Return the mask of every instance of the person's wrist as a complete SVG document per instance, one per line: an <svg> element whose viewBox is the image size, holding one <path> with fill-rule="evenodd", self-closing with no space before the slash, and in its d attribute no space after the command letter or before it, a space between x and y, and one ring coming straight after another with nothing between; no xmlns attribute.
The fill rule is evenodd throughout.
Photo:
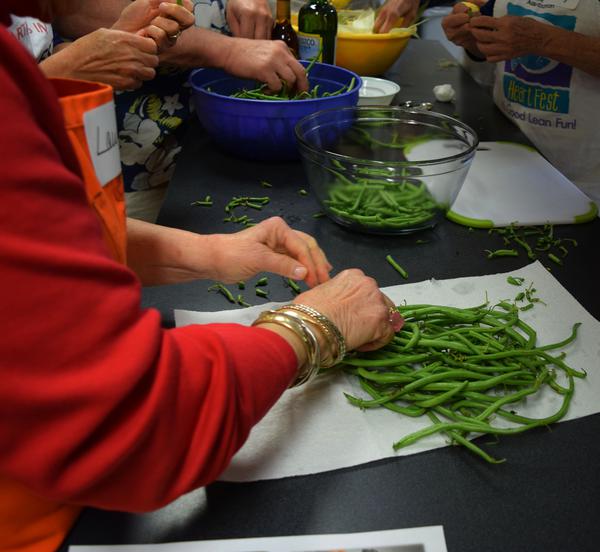
<svg viewBox="0 0 600 552"><path fill-rule="evenodd" d="M254 325L263 329L267 329L283 338L293 349L297 360L297 373L303 368L307 361L307 352L302 340L295 332L279 324L265 321L258 321Z"/></svg>
<svg viewBox="0 0 600 552"><path fill-rule="evenodd" d="M321 366L328 369L342 361L346 353L346 345L345 338L337 327L331 320L315 309L309 306L299 303L292 303L276 309L279 312L285 312L311 325L317 333L320 340L321 352Z"/></svg>
<svg viewBox="0 0 600 552"><path fill-rule="evenodd" d="M274 324L290 331L297 337L294 341L288 342L293 347L298 345L297 339L301 341L306 360L303 364L299 362L299 369L296 379L292 382L291 387L299 386L312 380L318 373L321 363L321 353L319 340L314 330L303 320L289 313L272 310L262 312L252 325L256 326L268 324ZM280 333L282 330L277 331L285 338L285 334ZM299 358L303 358L301 352Z"/></svg>

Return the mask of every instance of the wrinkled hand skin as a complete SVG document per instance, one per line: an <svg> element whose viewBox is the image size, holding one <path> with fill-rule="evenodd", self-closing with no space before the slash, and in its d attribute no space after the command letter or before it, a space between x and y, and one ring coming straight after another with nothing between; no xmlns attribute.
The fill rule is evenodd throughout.
<svg viewBox="0 0 600 552"><path fill-rule="evenodd" d="M231 41L230 49L223 67L225 71L238 77L254 79L267 84L268 88L273 91L280 91L284 80L289 89L294 88L300 92L308 90L308 80L303 66L298 62L284 42L279 40L262 40L236 39Z"/></svg>
<svg viewBox="0 0 600 552"><path fill-rule="evenodd" d="M156 43L152 39L123 31L102 28L80 38L51 56L41 64L42 70L48 75L75 78L108 84L119 90L137 89L143 81L153 79L159 62Z"/></svg>
<svg viewBox="0 0 600 552"><path fill-rule="evenodd" d="M481 57L478 52L476 40L472 34L470 25L471 17L469 13L469 8L462 3L454 4L451 14L444 17L441 24L447 38L454 44L467 50L472 53Z"/></svg>
<svg viewBox="0 0 600 552"><path fill-rule="evenodd" d="M191 0L182 0L183 4L179 6L175 0L136 0L123 9L118 19L111 28L139 34L153 39L156 42L159 54L175 44L171 38L194 24L193 5Z"/></svg>
<svg viewBox="0 0 600 552"><path fill-rule="evenodd" d="M274 21L269 4L266 0L228 0L226 10L226 19L233 36L236 37L252 39L270 39Z"/></svg>
<svg viewBox="0 0 600 552"><path fill-rule="evenodd" d="M476 42L477 48L489 62L498 62L513 59L524 55L540 53L544 45L550 25L526 17L508 16L497 18L485 16L480 16L470 19L471 33Z"/></svg>
<svg viewBox="0 0 600 552"><path fill-rule="evenodd" d="M372 278L367 276L360 269L346 269L327 282L297 296L293 302L308 305L327 317L336 325L344 337L348 350L358 350L365 351L378 349L388 343L394 337L394 332L399 330L403 321L396 315L395 326L391 322L390 309L394 308L393 302L381 292L376 281Z"/></svg>
<svg viewBox="0 0 600 552"><path fill-rule="evenodd" d="M220 234L211 236L213 254L211 260L211 277L222 282L231 283L247 279L262 271L270 272L297 280L304 280L309 286L313 287L328 280L331 266L315 239L306 233L290 228L281 217L271 217L250 228L231 234Z"/></svg>

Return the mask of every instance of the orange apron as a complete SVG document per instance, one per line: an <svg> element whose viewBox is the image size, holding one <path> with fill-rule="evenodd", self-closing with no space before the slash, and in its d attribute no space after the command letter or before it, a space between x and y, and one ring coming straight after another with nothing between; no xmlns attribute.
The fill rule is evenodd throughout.
<svg viewBox="0 0 600 552"><path fill-rule="evenodd" d="M124 263L126 259L126 221L123 185L119 159L115 162L115 153L118 157L118 145L112 87L91 82L61 79L50 79L58 94L65 121L65 127L79 162L89 204L101 222L104 240L114 258ZM80 507L46 500L34 494L19 483L0 476L0 552L53 552L60 546L81 511Z"/></svg>

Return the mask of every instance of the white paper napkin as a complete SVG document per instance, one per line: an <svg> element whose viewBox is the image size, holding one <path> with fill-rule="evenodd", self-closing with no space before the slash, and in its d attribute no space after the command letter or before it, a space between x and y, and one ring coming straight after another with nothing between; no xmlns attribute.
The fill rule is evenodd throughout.
<svg viewBox="0 0 600 552"><path fill-rule="evenodd" d="M220 479L235 481L259 480L314 473L351 466L396 455L406 455L448 445L443 435L435 435L395 452L391 445L404 436L430 424L428 418L411 418L383 409L362 410L349 404L343 392L361 396L361 390L353 378L337 373L296 389L288 390L259 424L254 427L248 440ZM524 277L527 284L533 281L537 296L545 302L521 314L522 319L538 331L538 344L557 342L568 336L574 323L582 322L576 343L567 347L567 363L574 368L587 371L587 379L576 379L576 391L565 419L572 419L600 412L600 325L538 261L509 273L437 281L433 280L384 288L384 292L397 304L425 303L464 307L474 306L483 303L487 297L491 303L504 299L513 299L521 289L506 282L507 275ZM225 322L251 323L261 311L275 304L268 304L249 308L208 313L175 310L176 326L194 323ZM561 399L554 392L540 392L518 409L519 413L536 417L552 414L558 409Z"/></svg>

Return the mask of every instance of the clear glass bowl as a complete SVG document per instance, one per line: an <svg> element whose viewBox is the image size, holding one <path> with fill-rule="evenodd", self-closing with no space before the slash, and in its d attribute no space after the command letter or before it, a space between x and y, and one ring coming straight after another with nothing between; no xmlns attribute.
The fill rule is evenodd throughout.
<svg viewBox="0 0 600 552"><path fill-rule="evenodd" d="M369 233L390 234L409 233L432 227L449 209L461 188L478 145L478 138L474 130L456 119L433 112L392 107L351 107L319 111L300 120L294 128L301 157L310 185L325 213L336 222L349 228Z"/></svg>

